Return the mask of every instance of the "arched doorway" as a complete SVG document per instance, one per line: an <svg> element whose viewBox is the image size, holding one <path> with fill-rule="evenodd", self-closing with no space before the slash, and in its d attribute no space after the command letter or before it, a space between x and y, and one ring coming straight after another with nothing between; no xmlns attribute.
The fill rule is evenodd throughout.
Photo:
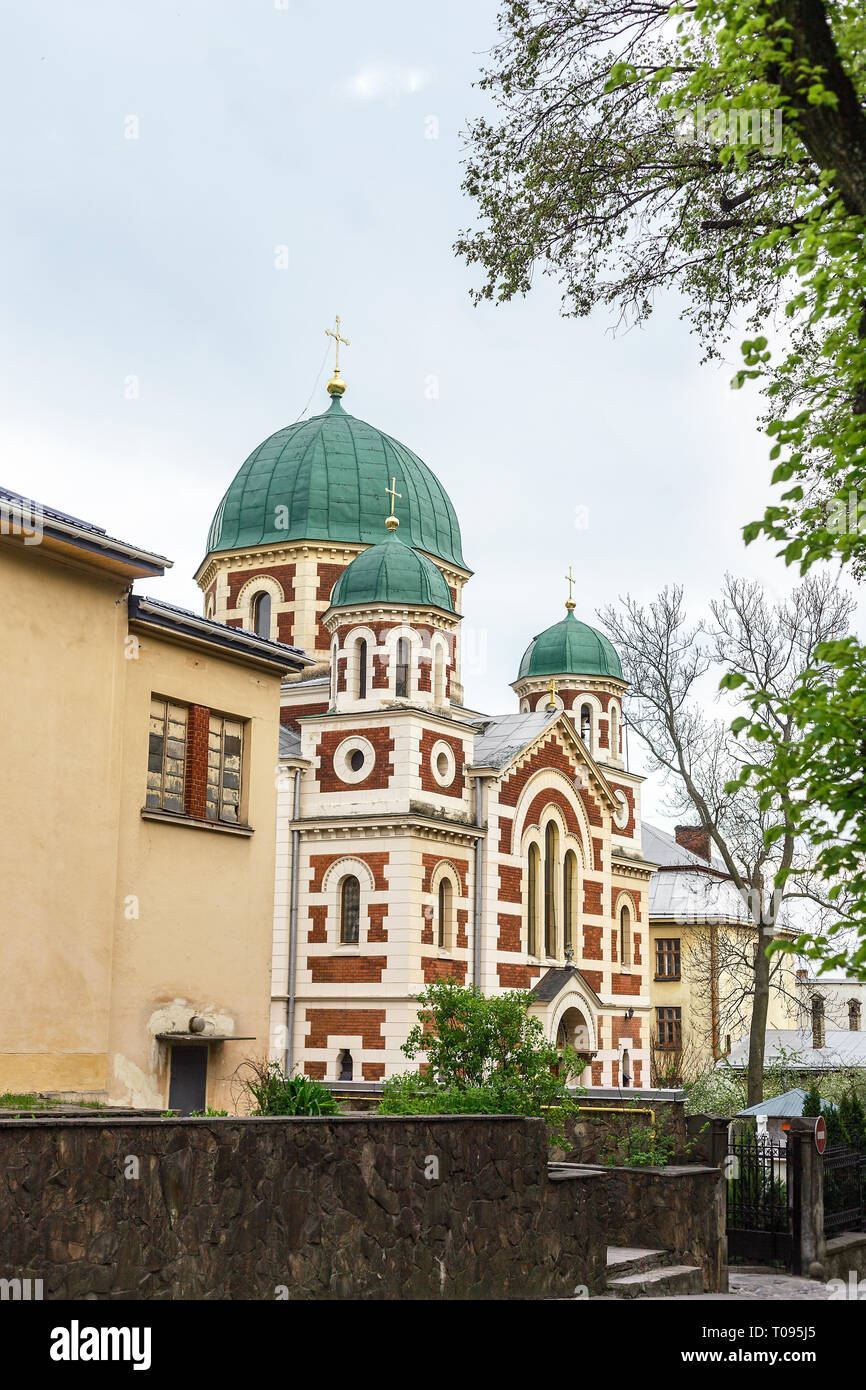
<svg viewBox="0 0 866 1390"><path fill-rule="evenodd" d="M592 1054L592 1034L584 1014L576 1005L566 1009L557 1025L556 1046L560 1050L567 1046L572 1047L583 1059L588 1070Z"/></svg>

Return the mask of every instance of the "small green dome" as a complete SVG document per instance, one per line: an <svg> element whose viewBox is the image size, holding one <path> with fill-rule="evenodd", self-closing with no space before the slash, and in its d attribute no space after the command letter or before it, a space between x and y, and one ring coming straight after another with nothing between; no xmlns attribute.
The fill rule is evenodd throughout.
<svg viewBox="0 0 866 1390"><path fill-rule="evenodd" d="M207 544L207 553L295 540L319 540L375 545L385 540L386 491L394 477L400 498L399 513L409 543L445 562L464 568L459 525L450 499L434 474L413 452L383 432L345 412L337 395L326 412L279 430L259 445L245 461L224 495L211 524Z"/></svg>
<svg viewBox="0 0 866 1390"><path fill-rule="evenodd" d="M613 646L604 635L575 618L570 610L566 617L534 638L524 653L520 666L518 679L535 676L551 676L568 674L606 676L623 680L620 660Z"/></svg>
<svg viewBox="0 0 866 1390"><path fill-rule="evenodd" d="M330 602L332 607L378 603L408 604L415 606L433 606L453 612L451 593L444 577L438 568L427 556L412 548L393 534L387 540L362 552L353 559L340 576L333 589Z"/></svg>

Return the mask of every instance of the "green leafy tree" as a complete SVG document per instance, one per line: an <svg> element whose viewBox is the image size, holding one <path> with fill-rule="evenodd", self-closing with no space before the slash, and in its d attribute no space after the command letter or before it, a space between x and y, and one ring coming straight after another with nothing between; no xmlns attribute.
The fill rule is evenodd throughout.
<svg viewBox="0 0 866 1390"><path fill-rule="evenodd" d="M480 81L495 109L470 126L464 187L478 209L479 225L460 236L457 250L485 276L476 296L502 301L530 291L536 269L560 281L565 314L586 314L602 303L624 320L645 320L660 288L675 288L709 355L718 354L736 322L748 325L737 386L754 379L765 394L774 483L785 490L760 518L744 527L745 540L770 536L789 565L837 559L866 570L866 166L866 15L858 0L706 0L672 5L654 0L507 0L500 16L500 41ZM866 784L863 780L866 653L860 641L845 638L816 647L814 669L805 670L774 713L798 731L793 747L768 713L767 683L735 671L730 682L753 707L739 727L744 739L767 745L774 757L741 772L740 782L752 779L765 804L789 795L786 814L818 847L812 870L838 898L841 873L852 870L845 909L859 941L853 949L842 925L813 939L815 957L831 967L849 964L866 979ZM799 867L781 864L780 887Z"/></svg>
<svg viewBox="0 0 866 1390"><path fill-rule="evenodd" d="M430 983L418 998L420 1006L418 1020L401 1049L410 1060L422 1059L419 1070L391 1078L384 1084L381 1110L385 1113L511 1113L544 1116L555 1134L561 1136L563 1120L577 1109L575 1097L568 1083L579 1076L585 1063L572 1048L559 1049L546 1039L541 1022L529 1013L531 998L527 992L511 991L490 997L474 986L464 987L446 979Z"/></svg>
<svg viewBox="0 0 866 1390"><path fill-rule="evenodd" d="M821 1097L817 1082L814 1078L807 1089L803 1105L802 1115L806 1117L819 1117L822 1113Z"/></svg>

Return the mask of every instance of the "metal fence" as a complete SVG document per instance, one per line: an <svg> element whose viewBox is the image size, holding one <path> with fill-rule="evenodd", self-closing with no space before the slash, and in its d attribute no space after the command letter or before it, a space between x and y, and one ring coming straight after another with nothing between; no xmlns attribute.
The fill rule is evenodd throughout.
<svg viewBox="0 0 866 1390"><path fill-rule="evenodd" d="M800 1210L795 1190L798 1174L789 1145L753 1133L734 1137L730 1142L726 1162L728 1259L732 1263L778 1264L791 1269L795 1251L794 1214Z"/></svg>
<svg viewBox="0 0 866 1390"><path fill-rule="evenodd" d="M824 1230L826 1237L831 1237L843 1231L863 1231L866 1227L866 1155L863 1151L843 1146L826 1149L824 1154L823 1171Z"/></svg>

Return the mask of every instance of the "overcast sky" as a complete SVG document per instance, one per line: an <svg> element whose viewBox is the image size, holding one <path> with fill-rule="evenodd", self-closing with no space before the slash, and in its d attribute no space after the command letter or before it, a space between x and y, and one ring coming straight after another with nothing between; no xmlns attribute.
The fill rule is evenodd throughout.
<svg viewBox="0 0 866 1390"><path fill-rule="evenodd" d="M615 337L605 316L563 321L555 284L541 280L528 300L497 308L471 306L472 273L452 255L452 242L474 215L459 193L461 130L484 98L471 86L496 35L494 0L437 0L437 4L295 0L86 0L76 5L19 0L4 7L2 114L2 482L174 560L166 579L145 586L156 596L202 610L193 579L215 505L248 453L275 429L326 406L325 330L338 312L351 345L342 358L346 409L397 437L422 457L447 487L461 523L465 558L476 574L465 591L466 700L493 713L515 707L509 686L529 638L564 615L565 571L575 567L577 616L593 622L596 609L626 590L649 599L668 581L682 581L697 611L716 590L725 568L760 577L779 592L789 579L768 548L743 548L738 528L761 511L768 494L767 445L753 429L754 396L728 389L733 367L709 368L670 299L642 330Z"/></svg>

